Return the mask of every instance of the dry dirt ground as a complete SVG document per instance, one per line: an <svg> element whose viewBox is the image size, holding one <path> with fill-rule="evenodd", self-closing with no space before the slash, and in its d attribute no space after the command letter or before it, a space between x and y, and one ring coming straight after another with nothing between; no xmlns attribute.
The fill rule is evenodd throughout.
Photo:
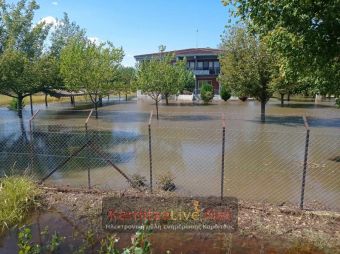
<svg viewBox="0 0 340 254"><path fill-rule="evenodd" d="M237 236L249 239L262 239L280 241L280 240L298 243L309 243L316 248L315 252L288 252L290 253L340 253L340 214L335 212L315 211L302 211L296 207L287 205L275 206L270 204L246 202L241 200L239 203L238 226ZM175 195L168 192L157 191L152 194L147 192L139 193L133 190L129 190L124 192L104 192L92 190L46 187L41 187L43 191L42 199L47 209L57 209L63 212L76 227L90 227L96 232L102 232L101 218L102 208L102 198L106 196L113 196L120 197L123 203L125 197L134 196L146 196L165 197ZM317 250L323 250L319 252Z"/></svg>

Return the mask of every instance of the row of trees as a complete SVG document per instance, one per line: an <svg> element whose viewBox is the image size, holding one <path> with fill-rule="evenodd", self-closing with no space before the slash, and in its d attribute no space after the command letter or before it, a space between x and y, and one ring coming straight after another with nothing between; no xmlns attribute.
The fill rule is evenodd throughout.
<svg viewBox="0 0 340 254"><path fill-rule="evenodd" d="M34 14L39 7L35 1L21 0L14 4L8 4L4 1L0 1L0 94L9 96L17 100L18 114L22 118L22 107L24 98L38 92L43 92L47 95L54 89L64 89L70 91L84 91L90 98L96 110L100 99L114 90L126 93L132 90L132 84L135 77L135 69L127 68L120 65L124 55L122 48L115 48L110 42L100 43L90 41L86 36L86 31L70 20L67 14L55 24L48 24L44 22L33 24Z"/></svg>
<svg viewBox="0 0 340 254"><path fill-rule="evenodd" d="M221 69L220 82L230 87L234 95L256 97L261 103L261 119L265 121L265 104L275 91L281 95L281 100L283 104L283 96L296 93L330 95L340 96L340 49L339 45L340 31L340 24L337 19L339 8L338 1L326 1L294 2L287 0L278 1L270 0L260 1L244 0L223 0L224 5L229 5L233 15L240 21L241 25L227 29L223 37L221 46L224 52L221 58Z"/></svg>

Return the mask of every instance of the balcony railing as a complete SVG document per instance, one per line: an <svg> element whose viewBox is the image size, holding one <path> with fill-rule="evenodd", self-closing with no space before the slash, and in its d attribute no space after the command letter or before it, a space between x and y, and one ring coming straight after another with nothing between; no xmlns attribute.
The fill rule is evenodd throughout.
<svg viewBox="0 0 340 254"><path fill-rule="evenodd" d="M216 67L218 68L211 68L205 69L201 68L191 69L195 75L218 75L220 72L220 68Z"/></svg>

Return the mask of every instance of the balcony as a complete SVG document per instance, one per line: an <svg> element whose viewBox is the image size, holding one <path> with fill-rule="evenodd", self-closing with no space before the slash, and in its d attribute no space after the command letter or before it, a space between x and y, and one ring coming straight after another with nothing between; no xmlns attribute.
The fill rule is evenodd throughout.
<svg viewBox="0 0 340 254"><path fill-rule="evenodd" d="M217 68L201 69L192 69L192 73L193 71L194 75L199 76L206 75L204 76L209 75L219 75L220 71L220 68L216 67Z"/></svg>

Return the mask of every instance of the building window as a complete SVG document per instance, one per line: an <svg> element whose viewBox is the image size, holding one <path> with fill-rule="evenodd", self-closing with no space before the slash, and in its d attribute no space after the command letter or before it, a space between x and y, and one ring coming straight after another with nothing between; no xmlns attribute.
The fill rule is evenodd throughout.
<svg viewBox="0 0 340 254"><path fill-rule="evenodd" d="M197 62L197 68L198 70L202 70L203 68L203 62Z"/></svg>
<svg viewBox="0 0 340 254"><path fill-rule="evenodd" d="M204 61L203 64L203 68L204 70L208 70L209 68L209 62L208 61Z"/></svg>
<svg viewBox="0 0 340 254"><path fill-rule="evenodd" d="M190 63L189 61L189 67L190 69L194 70L195 66L195 62L191 61Z"/></svg>
<svg viewBox="0 0 340 254"><path fill-rule="evenodd" d="M220 66L219 62L217 60L216 62L215 60L214 65L215 68L219 68Z"/></svg>
<svg viewBox="0 0 340 254"><path fill-rule="evenodd" d="M214 65L212 61L209 61L209 69L215 68L214 67L213 65Z"/></svg>

